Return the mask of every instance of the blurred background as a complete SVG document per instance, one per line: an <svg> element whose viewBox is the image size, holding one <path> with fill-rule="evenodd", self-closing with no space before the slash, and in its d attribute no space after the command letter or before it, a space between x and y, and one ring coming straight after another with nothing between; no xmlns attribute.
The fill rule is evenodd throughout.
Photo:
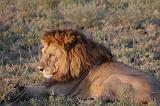
<svg viewBox="0 0 160 106"><path fill-rule="evenodd" d="M115 54L118 60L123 62L127 64L138 68L153 75L159 79L160 79L160 0L0 0L0 101L7 90L13 87L16 82L21 81L22 85L38 84L44 80L42 76L35 67L38 60L40 56L40 50L41 46L39 42L39 38L44 31L54 28L61 28L59 29L70 28L80 30L85 34L90 37L97 42L103 44L111 49L113 54ZM53 97L49 100L45 100L41 101L37 99L33 99L29 101L32 105L45 105L49 102L49 105L59 105L72 104L72 101L61 98L53 99ZM124 104L129 103L124 100ZM85 104L89 106L89 103ZM100 106L100 103L96 104Z"/></svg>

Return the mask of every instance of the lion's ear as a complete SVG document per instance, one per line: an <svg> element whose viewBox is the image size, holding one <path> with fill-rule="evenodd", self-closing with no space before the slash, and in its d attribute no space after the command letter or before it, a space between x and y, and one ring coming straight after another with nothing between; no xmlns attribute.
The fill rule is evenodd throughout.
<svg viewBox="0 0 160 106"><path fill-rule="evenodd" d="M66 42L64 46L64 49L68 51L72 49L78 42L78 40L74 37L69 37Z"/></svg>
<svg viewBox="0 0 160 106"><path fill-rule="evenodd" d="M72 49L70 48L73 48L77 43L75 39L74 41L73 41L69 43L64 46L64 49L68 51Z"/></svg>

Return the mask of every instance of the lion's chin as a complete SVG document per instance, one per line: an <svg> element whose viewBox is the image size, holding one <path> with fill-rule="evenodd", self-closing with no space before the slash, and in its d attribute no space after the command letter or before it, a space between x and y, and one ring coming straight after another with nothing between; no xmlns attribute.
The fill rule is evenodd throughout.
<svg viewBox="0 0 160 106"><path fill-rule="evenodd" d="M54 75L46 75L44 74L43 76L48 79L49 79Z"/></svg>

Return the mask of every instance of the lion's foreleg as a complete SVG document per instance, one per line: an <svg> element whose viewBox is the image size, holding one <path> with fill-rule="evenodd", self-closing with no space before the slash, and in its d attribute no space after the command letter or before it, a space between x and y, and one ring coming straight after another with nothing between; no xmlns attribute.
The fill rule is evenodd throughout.
<svg viewBox="0 0 160 106"><path fill-rule="evenodd" d="M49 95L49 90L45 87L47 86L27 86L26 89L26 93L25 93L27 96L34 97L46 95Z"/></svg>

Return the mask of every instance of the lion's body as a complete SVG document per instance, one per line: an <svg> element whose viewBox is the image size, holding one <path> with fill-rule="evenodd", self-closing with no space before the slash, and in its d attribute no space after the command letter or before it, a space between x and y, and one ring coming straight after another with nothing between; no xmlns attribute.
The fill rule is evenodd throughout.
<svg viewBox="0 0 160 106"><path fill-rule="evenodd" d="M129 96L138 103L146 103L150 99L155 99L157 103L160 102L160 83L157 79L150 75L140 70L131 67L122 63L116 61L114 57L108 49L103 46L85 38L84 35L78 33L71 30L55 30L47 33L42 37L42 44L45 46L42 50L42 57L39 68L42 72L45 77L56 83L47 88L41 89L42 91L49 92L53 91L55 94L67 96L76 99L76 98L85 99L90 98L108 100L106 101L120 100L124 96L128 95Z"/></svg>

